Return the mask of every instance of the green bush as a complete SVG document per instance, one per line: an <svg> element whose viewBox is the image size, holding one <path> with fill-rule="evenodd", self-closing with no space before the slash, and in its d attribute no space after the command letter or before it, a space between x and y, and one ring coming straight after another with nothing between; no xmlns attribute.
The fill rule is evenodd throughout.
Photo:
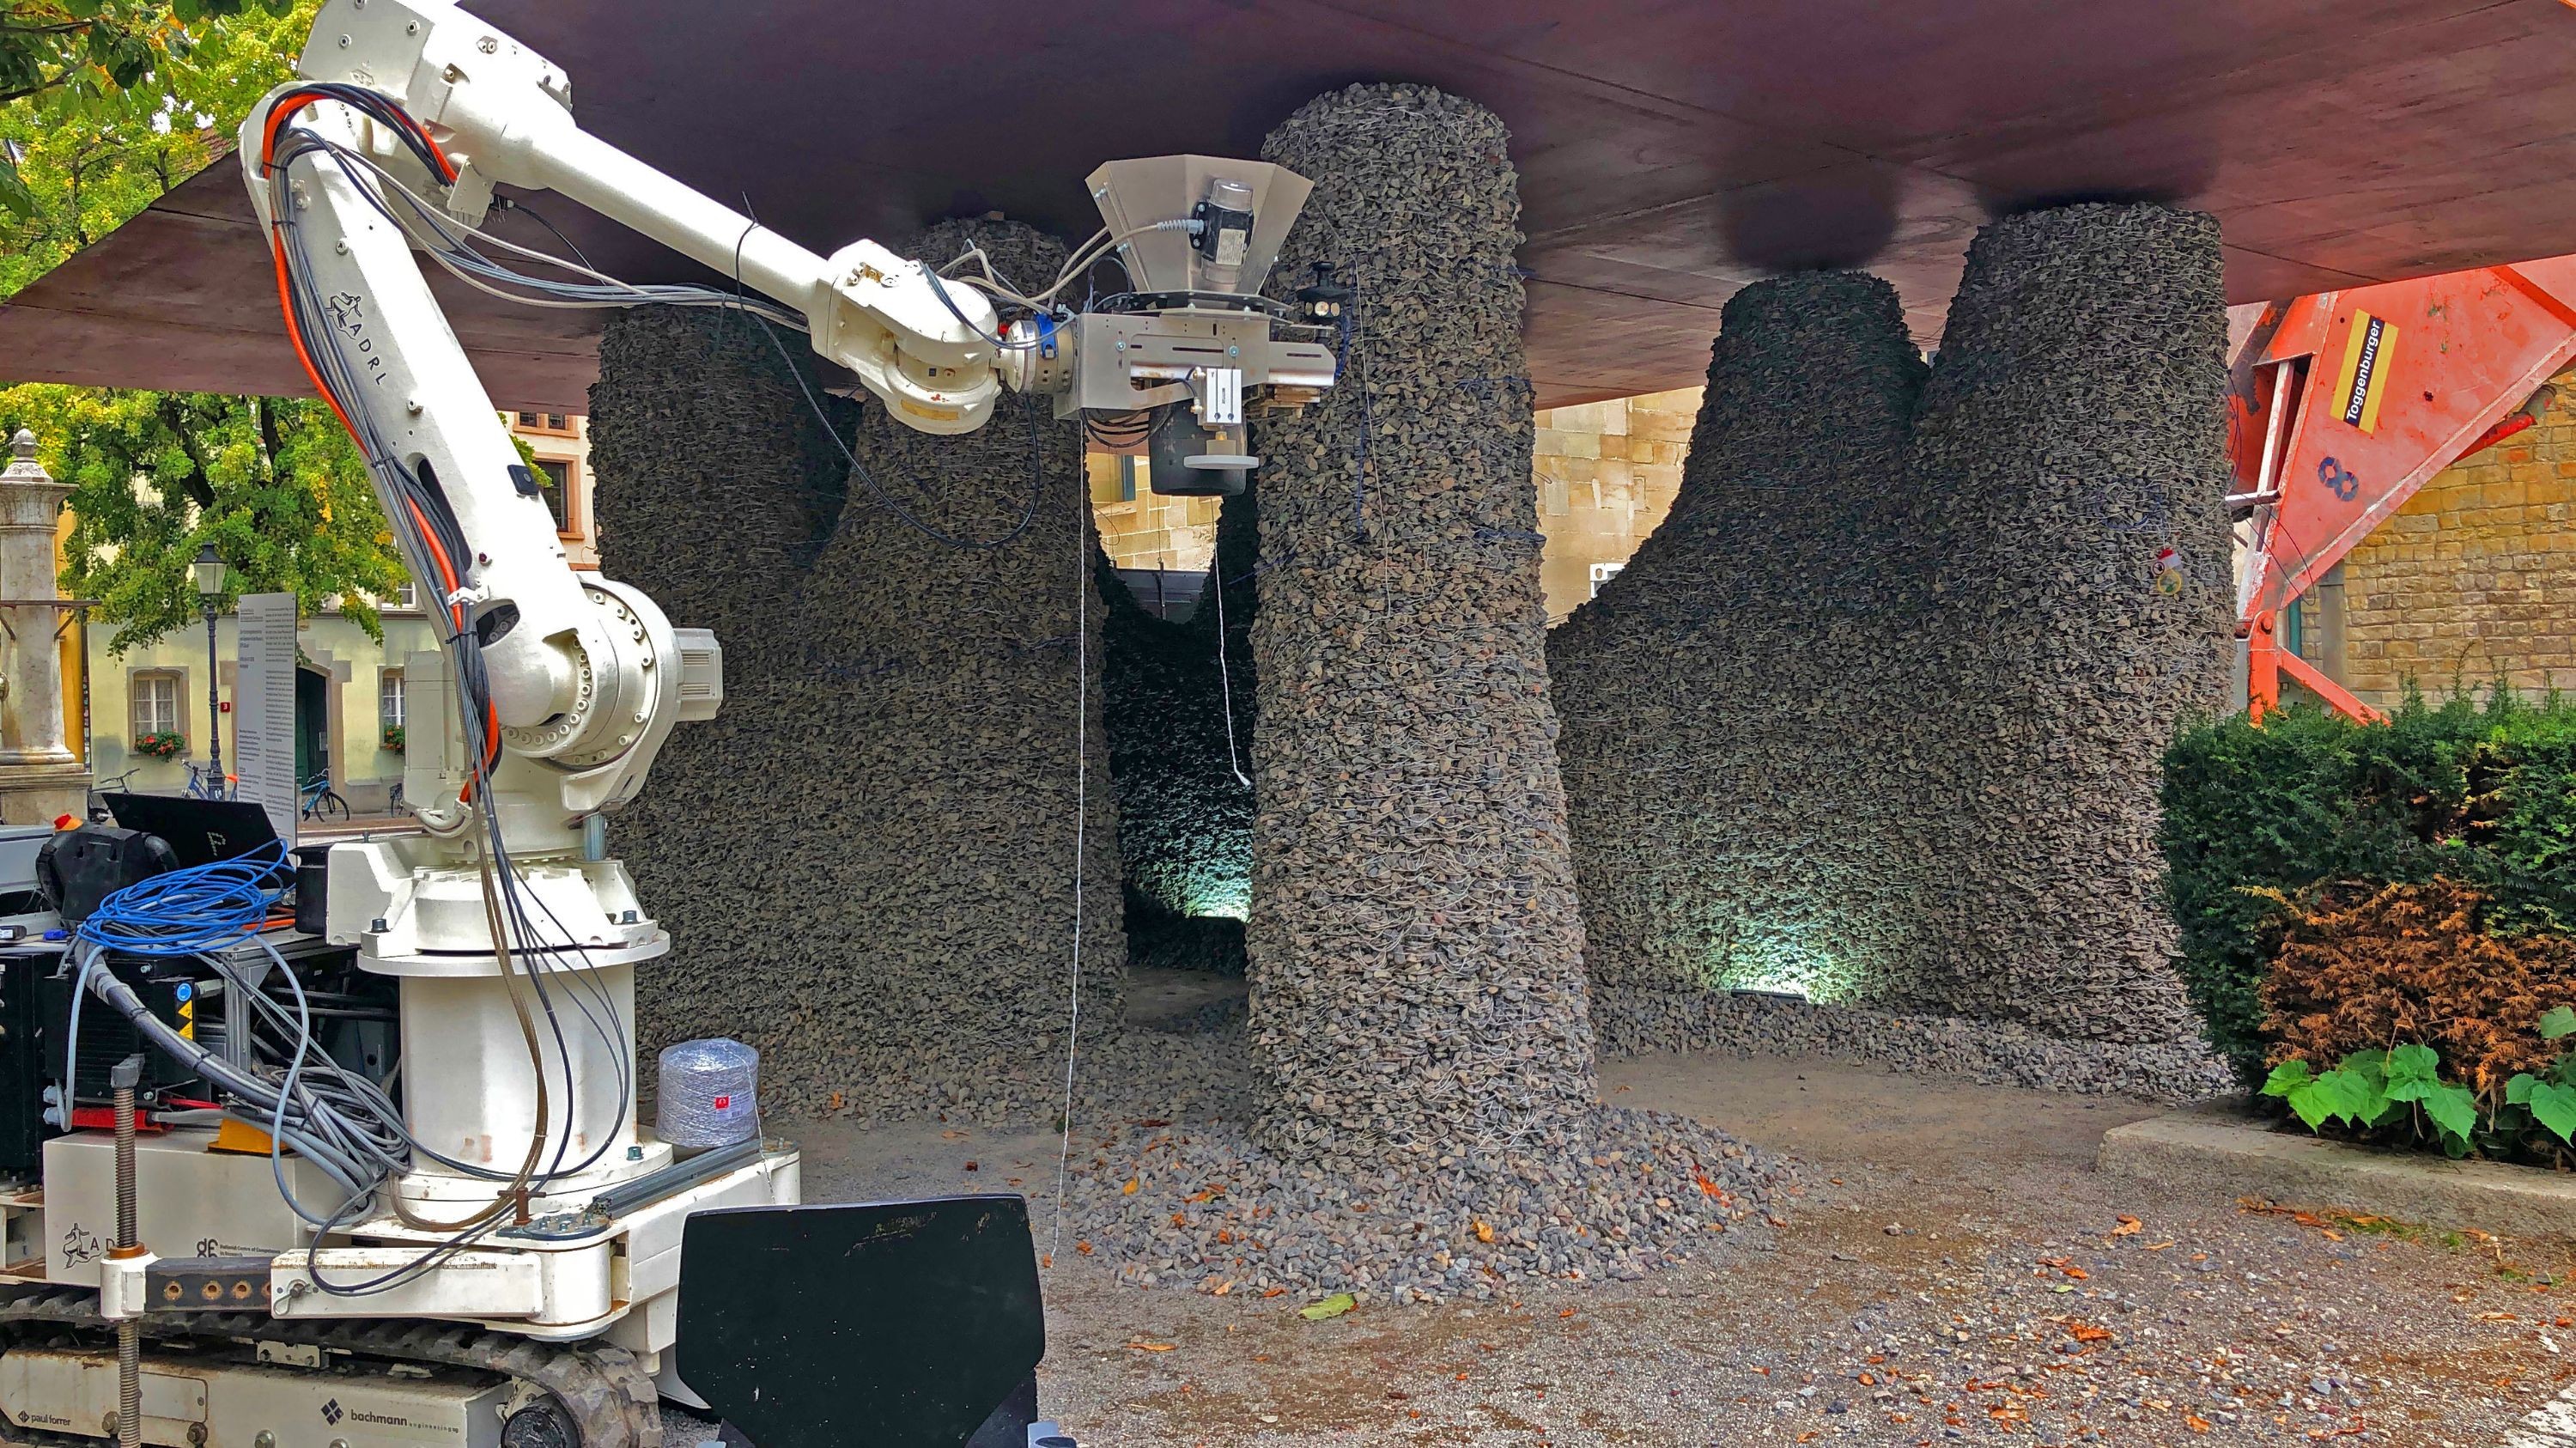
<svg viewBox="0 0 2576 1448"><path fill-rule="evenodd" d="M2313 705L2287 706L2257 728L2240 716L2187 730L2164 761L2162 844L2169 867L2168 894L2180 927L2183 973L2212 1043L2253 1084L2265 1075L2259 986L2275 954L2287 915L2281 901L2252 892L2265 888L2293 898L2328 882L2425 882L2438 874L2473 885L2495 902L2499 929L2561 933L2576 927L2576 706L2556 696L2535 704L2496 688L2483 701L2464 695L2436 705L2412 693L2383 725L2360 725Z"/></svg>

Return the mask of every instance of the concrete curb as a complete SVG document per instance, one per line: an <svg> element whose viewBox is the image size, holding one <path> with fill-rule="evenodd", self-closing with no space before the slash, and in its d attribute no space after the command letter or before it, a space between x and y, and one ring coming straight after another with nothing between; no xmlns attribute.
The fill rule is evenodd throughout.
<svg viewBox="0 0 2576 1448"><path fill-rule="evenodd" d="M2410 1223L2473 1228L2520 1238L2576 1239L2576 1176L2508 1164L2397 1155L2292 1133L2276 1132L2231 1102L2180 1111L2106 1131L2096 1164L2103 1173L2263 1197L2289 1206L2328 1207Z"/></svg>

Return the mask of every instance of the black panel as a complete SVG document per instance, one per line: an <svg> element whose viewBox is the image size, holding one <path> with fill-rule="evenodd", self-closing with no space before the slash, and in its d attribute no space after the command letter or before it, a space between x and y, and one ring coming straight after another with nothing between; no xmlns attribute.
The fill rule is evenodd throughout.
<svg viewBox="0 0 2576 1448"><path fill-rule="evenodd" d="M25 952L0 959L0 1178L33 1178L40 1169L42 1142L53 1133L43 1122L44 1055L41 1004L37 981L56 964L54 956Z"/></svg>
<svg viewBox="0 0 2576 1448"><path fill-rule="evenodd" d="M1043 1311L1025 1200L1008 1193L889 1203L725 1210L696 1213L685 1225L676 1352L679 1376L759 1448L961 1448L1026 1384L1044 1353Z"/></svg>

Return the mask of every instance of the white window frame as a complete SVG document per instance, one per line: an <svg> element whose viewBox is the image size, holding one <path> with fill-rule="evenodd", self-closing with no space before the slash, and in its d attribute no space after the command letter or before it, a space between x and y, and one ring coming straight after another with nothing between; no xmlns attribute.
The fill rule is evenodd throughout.
<svg viewBox="0 0 2576 1448"><path fill-rule="evenodd" d="M186 731L186 681L184 671L165 667L133 670L128 679L129 707L129 744L146 733L171 733L184 735ZM147 697L155 686L168 685L168 724L158 722L158 710L154 721L148 722L144 717Z"/></svg>
<svg viewBox="0 0 2576 1448"><path fill-rule="evenodd" d="M378 694L379 728L402 727L406 724L403 695L404 671L399 668L384 668L380 673Z"/></svg>

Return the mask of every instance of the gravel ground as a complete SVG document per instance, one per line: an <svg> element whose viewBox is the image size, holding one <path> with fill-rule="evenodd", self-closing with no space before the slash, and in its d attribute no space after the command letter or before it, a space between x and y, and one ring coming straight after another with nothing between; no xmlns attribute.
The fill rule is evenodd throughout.
<svg viewBox="0 0 2576 1448"><path fill-rule="evenodd" d="M1063 1250L1046 1274L1051 1348L1041 1374L1046 1409L1091 1445L1366 1444L2096 1443L2364 1443L2487 1448L2573 1380L2576 1304L2548 1284L2572 1269L2566 1246L2363 1229L2340 1219L2256 1212L2225 1196L2103 1179L2090 1166L2102 1130L2156 1111L2155 1106L1997 1086L1901 1078L1873 1068L1795 1060L1656 1055L1605 1063L1607 1101L1696 1117L1798 1161L1798 1185L1783 1188L1785 1226L1634 1282L1526 1282L1494 1301L1411 1307L1373 1302L1326 1322L1297 1316L1303 1296L1134 1289L1105 1258ZM842 1119L804 1129L809 1200L1017 1188L1035 1195L1040 1251L1047 1251L1057 1138L933 1120L869 1126ZM1149 982L1136 993L1157 1014L1200 1010L1229 985Z"/></svg>

